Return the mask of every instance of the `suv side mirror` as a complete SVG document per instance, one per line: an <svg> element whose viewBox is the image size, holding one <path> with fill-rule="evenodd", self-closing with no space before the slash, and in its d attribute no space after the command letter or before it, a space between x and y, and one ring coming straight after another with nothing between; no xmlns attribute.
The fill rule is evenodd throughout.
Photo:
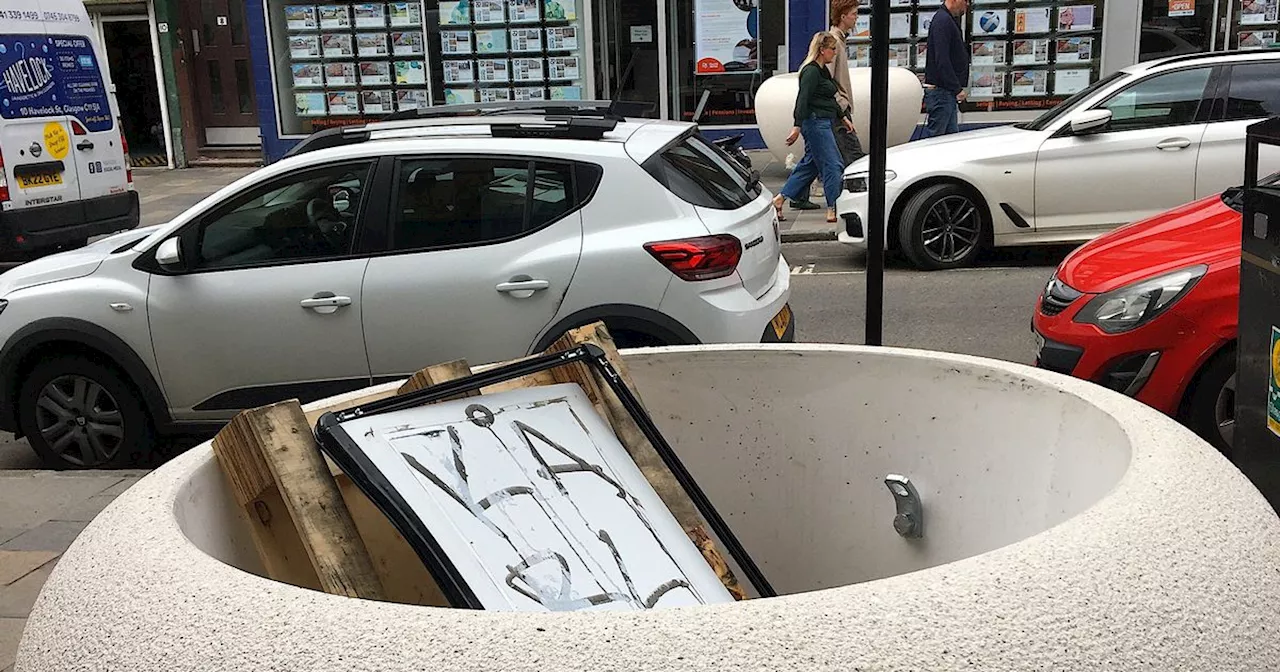
<svg viewBox="0 0 1280 672"><path fill-rule="evenodd" d="M161 244L157 249L156 256L157 263L163 268L170 271L177 270L183 270L184 266L181 253L180 238L176 236L165 240Z"/></svg>
<svg viewBox="0 0 1280 672"><path fill-rule="evenodd" d="M1073 134L1078 135L1084 135L1098 131L1109 125L1113 118L1113 114L1110 110L1102 109L1090 110L1079 114L1072 118L1070 122L1070 126Z"/></svg>

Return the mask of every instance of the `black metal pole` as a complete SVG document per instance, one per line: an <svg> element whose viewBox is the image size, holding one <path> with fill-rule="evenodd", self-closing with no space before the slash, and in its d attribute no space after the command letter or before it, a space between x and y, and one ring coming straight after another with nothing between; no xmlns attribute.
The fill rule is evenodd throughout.
<svg viewBox="0 0 1280 672"><path fill-rule="evenodd" d="M871 57L870 134L868 188L868 220L866 224L868 251L865 344L875 346L883 345L883 331L885 199L885 182L887 139L890 0L871 0L872 15L871 24L872 44Z"/></svg>

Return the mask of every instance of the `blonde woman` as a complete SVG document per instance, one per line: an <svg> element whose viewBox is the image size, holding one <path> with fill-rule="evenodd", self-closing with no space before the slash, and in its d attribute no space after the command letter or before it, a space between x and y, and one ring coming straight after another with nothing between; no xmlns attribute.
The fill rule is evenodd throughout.
<svg viewBox="0 0 1280 672"><path fill-rule="evenodd" d="M805 152L780 192L772 201L781 221L783 205L788 199L795 200L805 194L814 180L821 177L827 204L827 222L836 222L835 204L841 190L844 163L834 135L835 124L840 123L849 131L853 131L852 120L847 111L843 110L836 97L838 86L828 67L844 46L832 32L821 32L816 34L811 42L808 56L800 69L799 90L793 115L795 125L786 140L786 145L793 145L802 134L805 140Z"/></svg>

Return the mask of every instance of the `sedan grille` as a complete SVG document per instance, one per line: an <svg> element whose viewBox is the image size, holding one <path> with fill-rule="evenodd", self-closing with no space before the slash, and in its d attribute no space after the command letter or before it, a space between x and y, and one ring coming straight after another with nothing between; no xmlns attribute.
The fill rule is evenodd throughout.
<svg viewBox="0 0 1280 672"><path fill-rule="evenodd" d="M1055 275L1050 281L1045 289L1040 309L1045 316L1055 316L1060 314L1084 294L1061 282Z"/></svg>

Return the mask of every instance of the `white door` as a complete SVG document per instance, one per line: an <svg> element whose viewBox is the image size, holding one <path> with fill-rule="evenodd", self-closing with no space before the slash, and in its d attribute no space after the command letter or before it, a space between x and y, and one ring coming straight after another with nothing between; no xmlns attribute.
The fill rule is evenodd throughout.
<svg viewBox="0 0 1280 672"><path fill-rule="evenodd" d="M1225 89L1220 89L1225 105L1215 111L1215 116L1205 131L1197 166L1196 197L1200 198L1220 193L1227 188L1242 185L1244 176L1246 131L1249 126L1273 115L1280 115L1280 60L1241 62L1225 68ZM1274 147L1263 145L1260 155L1260 178L1280 169L1280 152Z"/></svg>
<svg viewBox="0 0 1280 672"><path fill-rule="evenodd" d="M365 331L373 377L406 375L437 362L463 358L476 365L524 356L555 315L572 280L582 246L583 229L572 164L494 157L473 156L398 160L390 218L390 255L372 258L363 287Z"/></svg>
<svg viewBox="0 0 1280 672"><path fill-rule="evenodd" d="M156 274L150 282L148 309L154 347L164 389L178 419L207 419L232 416L234 410L295 398L310 400L368 385L369 377L362 327L361 283L369 260L352 255L352 245L362 207L372 199L365 192L371 168L370 162L351 162L295 173L248 190L182 231L185 272L173 275Z"/></svg>
<svg viewBox="0 0 1280 672"><path fill-rule="evenodd" d="M1203 101L1213 68L1199 67L1155 75L1130 85L1093 109L1109 109L1113 115L1112 123L1100 132L1080 136L1057 134L1044 142L1037 156L1035 186L1035 227L1037 232L1062 233L1064 238L1095 235L1191 201L1195 197L1197 156L1207 126L1208 104Z"/></svg>

